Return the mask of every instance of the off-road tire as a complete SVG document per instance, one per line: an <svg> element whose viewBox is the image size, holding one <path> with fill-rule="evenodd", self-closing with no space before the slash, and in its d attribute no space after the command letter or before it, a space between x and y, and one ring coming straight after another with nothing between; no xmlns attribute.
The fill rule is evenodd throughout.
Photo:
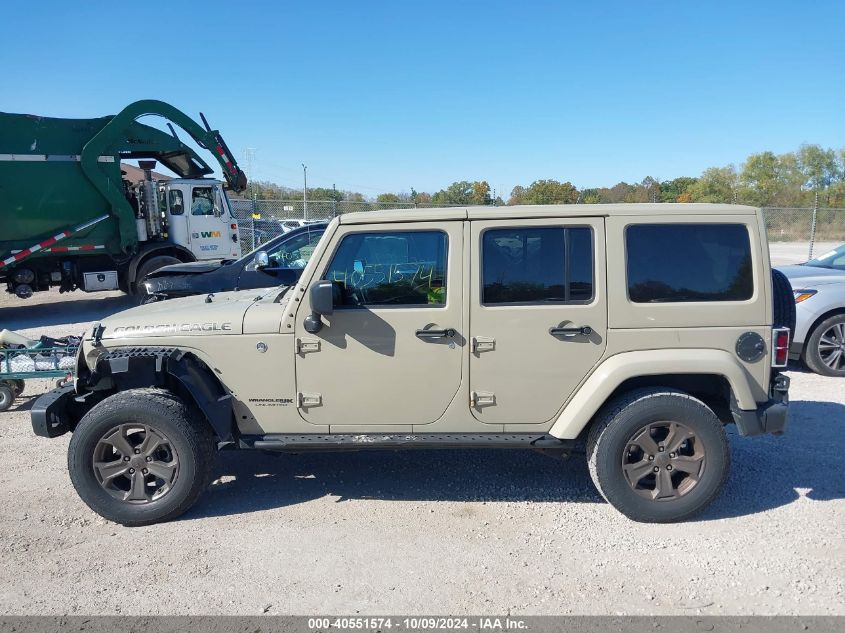
<svg viewBox="0 0 845 633"><path fill-rule="evenodd" d="M11 385L4 383L0 383L0 412L8 410L14 402L15 396L15 392Z"/></svg>
<svg viewBox="0 0 845 633"><path fill-rule="evenodd" d="M845 364L842 364L840 368L835 369L827 365L822 358L820 346L822 336L835 326L840 324L845 324L845 320L845 314L837 314L826 319L820 323L813 329L804 346L803 355L804 362L811 371L821 375L835 377L845 377ZM841 329L845 332L845 325Z"/></svg>
<svg viewBox="0 0 845 633"><path fill-rule="evenodd" d="M787 277L780 270L772 269L773 307L773 325L776 327L787 327L790 331L790 340L794 340L794 336L796 323L796 308L793 289Z"/></svg>
<svg viewBox="0 0 845 633"><path fill-rule="evenodd" d="M141 282L149 274L165 266L182 263L180 260L171 256L162 255L153 257L145 262L138 268L135 282L132 284L133 294L140 297L146 296L146 292L145 288Z"/></svg>
<svg viewBox="0 0 845 633"><path fill-rule="evenodd" d="M623 394L604 406L597 415L587 439L587 451L588 465L592 480L603 497L620 512L634 521L662 523L681 521L693 517L711 503L721 490L728 476L730 463L730 452L723 425L711 409L699 400L683 392L667 388L643 388ZM661 421L682 423L696 434L697 441L701 441L706 460L698 483L686 495L667 501L658 501L644 498L632 489L623 472L623 457L631 437L646 424Z"/></svg>
<svg viewBox="0 0 845 633"><path fill-rule="evenodd" d="M139 526L170 520L182 514L192 506L208 486L213 474L215 450L211 429L201 415L173 394L161 389L146 388L129 390L112 395L96 405L85 415L76 428L71 438L68 455L68 467L72 483L82 500L95 512L107 519L128 526ZM179 470L168 492L159 498L138 505L116 499L107 492L97 479L93 463L96 446L110 430L127 423L148 425L167 436L178 456Z"/></svg>

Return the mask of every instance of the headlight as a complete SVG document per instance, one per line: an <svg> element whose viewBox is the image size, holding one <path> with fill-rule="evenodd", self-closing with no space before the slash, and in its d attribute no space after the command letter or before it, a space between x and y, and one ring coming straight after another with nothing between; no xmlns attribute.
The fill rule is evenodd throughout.
<svg viewBox="0 0 845 633"><path fill-rule="evenodd" d="M795 289L793 291L795 299L795 304L800 303L810 298L816 294L818 290L810 289Z"/></svg>

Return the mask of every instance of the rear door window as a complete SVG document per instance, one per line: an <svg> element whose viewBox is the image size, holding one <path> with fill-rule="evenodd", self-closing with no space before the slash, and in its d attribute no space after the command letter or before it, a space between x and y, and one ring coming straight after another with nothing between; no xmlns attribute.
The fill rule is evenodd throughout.
<svg viewBox="0 0 845 633"><path fill-rule="evenodd" d="M592 230L587 227L514 227L499 229L488 229L482 235L482 303L486 305L536 303L586 303L593 299L593 243Z"/></svg>
<svg viewBox="0 0 845 633"><path fill-rule="evenodd" d="M628 296L634 303L742 301L750 299L754 292L749 234L747 228L740 224L648 224L627 226L626 233Z"/></svg>

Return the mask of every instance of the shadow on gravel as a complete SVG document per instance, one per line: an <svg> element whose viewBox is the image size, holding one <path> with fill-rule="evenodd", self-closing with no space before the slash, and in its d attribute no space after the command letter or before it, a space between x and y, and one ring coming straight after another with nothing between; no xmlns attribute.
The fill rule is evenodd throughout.
<svg viewBox="0 0 845 633"><path fill-rule="evenodd" d="M227 481L213 484L195 508L185 515L185 519L245 513L292 505L328 495L337 496L339 503L351 499L374 499L404 501L507 501L604 503L589 478L583 456L575 455L567 460L531 451L515 450L415 450L401 451L373 451L276 455L240 453L221 453L217 473Z"/></svg>
<svg viewBox="0 0 845 633"><path fill-rule="evenodd" d="M0 329L17 330L99 320L113 314L137 306L138 302L136 298L124 295L114 297L80 299L51 303L27 304L23 301L20 306L4 307L0 308Z"/></svg>
<svg viewBox="0 0 845 633"><path fill-rule="evenodd" d="M845 498L845 480L841 475L845 469L845 406L837 403L814 401L793 401L790 405L790 418L786 433L782 436L740 437L733 426L729 427L732 458L732 471L723 493L699 518L705 520L727 518L757 513L789 504L803 496L814 501L825 501Z"/></svg>
<svg viewBox="0 0 845 633"><path fill-rule="evenodd" d="M591 483L582 454L565 460L530 451L407 450L287 455L242 452L220 453L217 475L224 480L216 482L183 520L246 513L297 504L329 495L338 497L338 503L354 498L405 501L505 501L605 503ZM715 520L759 513L792 503L803 495L814 502L845 498L845 481L839 475L845 471L845 406L830 402L793 401L790 422L786 435L741 438L733 426L728 427L732 452L732 470L724 491L697 520Z"/></svg>

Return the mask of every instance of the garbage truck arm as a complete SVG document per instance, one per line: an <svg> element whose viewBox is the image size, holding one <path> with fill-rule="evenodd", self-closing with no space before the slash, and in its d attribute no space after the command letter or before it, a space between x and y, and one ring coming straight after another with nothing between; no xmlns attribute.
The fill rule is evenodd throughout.
<svg viewBox="0 0 845 633"><path fill-rule="evenodd" d="M209 168L199 160L195 153L175 140L176 144L184 148L183 152L168 152L172 147L161 147L161 131L135 123L138 118L151 115L160 116L179 126L192 137L199 146L211 152L220 165L225 179L231 189L239 192L246 188L246 176L237 164L219 132L210 128L202 114L204 128L175 107L158 100L141 100L131 104L112 117L106 125L85 144L80 155L81 167L86 176L110 203L120 224L121 248L127 253L137 245L134 210L124 196L121 182L113 182L101 165L104 161L119 160L121 156L130 157L134 154L154 156L160 150L160 160L177 171L181 177L194 177L212 172ZM154 132L156 136L151 140L146 137ZM167 157L174 158L174 163L167 163ZM175 164L174 154L178 154L179 162Z"/></svg>

